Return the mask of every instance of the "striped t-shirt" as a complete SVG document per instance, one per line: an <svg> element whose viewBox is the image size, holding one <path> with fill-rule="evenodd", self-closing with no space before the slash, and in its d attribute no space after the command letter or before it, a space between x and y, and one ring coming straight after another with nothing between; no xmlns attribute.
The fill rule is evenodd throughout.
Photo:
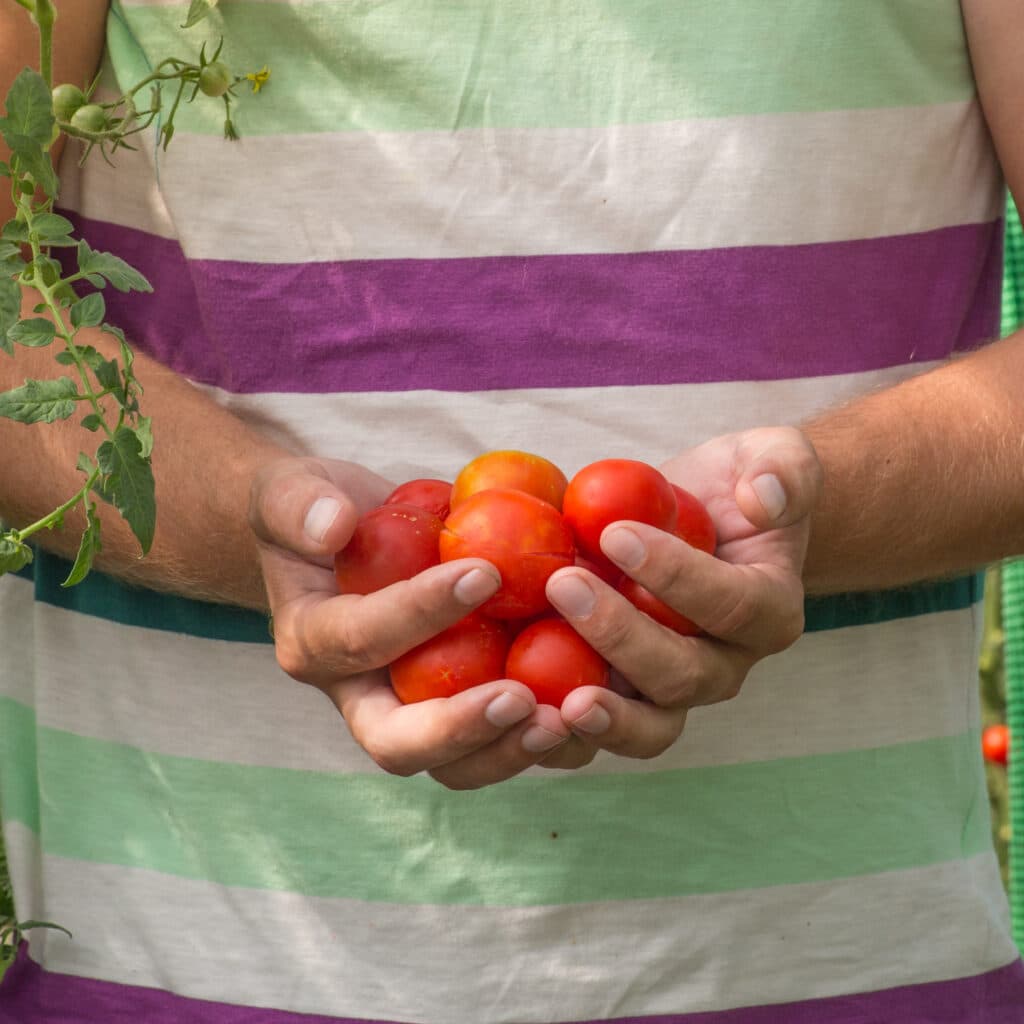
<svg viewBox="0 0 1024 1024"><path fill-rule="evenodd" d="M128 86L168 54L226 35L225 58L239 71L271 68L267 88L237 105L238 144L224 143L218 102L182 109L172 146L62 167L63 203L93 246L123 255L155 283L154 297L108 295L109 314L135 341L248 421L299 450L359 461L394 480L451 475L472 456L495 447L534 450L571 472L599 457L662 460L713 435L755 425L794 423L836 402L920 372L997 334L1003 186L977 100L956 0L575 0L224 0L208 23L183 32L188 3L148 0L114 5L108 31L110 71ZM756 666L737 700L691 713L683 740L651 762L603 756L575 773L534 769L497 787L461 793L377 770L320 693L291 681L277 668L264 620L252 614L126 588L98 574L68 592L57 586L65 568L42 554L28 573L0 580L0 797L19 916L59 922L75 935L37 931L0 988L2 1024L321 1024L325 1022L715 1024L905 1024L1024 1021L1024 970L1009 937L979 751L976 646L981 614L976 576L892 592L808 600L806 633L793 648Z"/></svg>

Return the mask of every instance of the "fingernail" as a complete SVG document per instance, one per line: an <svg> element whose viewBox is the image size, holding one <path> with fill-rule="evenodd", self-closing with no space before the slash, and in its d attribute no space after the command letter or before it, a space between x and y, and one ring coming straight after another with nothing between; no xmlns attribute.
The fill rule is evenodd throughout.
<svg viewBox="0 0 1024 1024"><path fill-rule="evenodd" d="M532 712L534 706L523 697L506 691L490 702L485 710L485 716L488 722L496 727L506 728L522 720Z"/></svg>
<svg viewBox="0 0 1024 1024"><path fill-rule="evenodd" d="M526 730L523 735L521 742L524 749L532 753L541 753L551 750L565 742L569 738L552 732L540 726L535 725Z"/></svg>
<svg viewBox="0 0 1024 1024"><path fill-rule="evenodd" d="M595 705L583 715L571 723L573 729L589 734L596 735L606 732L611 724L611 718L608 712L599 705Z"/></svg>
<svg viewBox="0 0 1024 1024"><path fill-rule="evenodd" d="M494 576L480 569L474 568L463 575L456 583L453 588L456 599L467 606L474 606L492 596L500 587L500 580L495 580Z"/></svg>
<svg viewBox="0 0 1024 1024"><path fill-rule="evenodd" d="M785 511L786 503L786 497L785 492L778 478L772 474L763 474L752 481L751 485L769 518L774 520L780 518Z"/></svg>
<svg viewBox="0 0 1024 1024"><path fill-rule="evenodd" d="M646 556L646 548L639 536L631 530L621 527L612 530L602 537L602 550L618 564L627 569L636 568L641 564Z"/></svg>
<svg viewBox="0 0 1024 1024"><path fill-rule="evenodd" d="M567 618L584 618L592 612L596 601L596 595L590 586L578 575L570 574L552 579L549 583L549 598Z"/></svg>
<svg viewBox="0 0 1024 1024"><path fill-rule="evenodd" d="M307 513L304 523L304 531L308 537L316 543L320 543L329 528L335 520L340 510L340 504L337 500L326 497L322 497L314 501Z"/></svg>

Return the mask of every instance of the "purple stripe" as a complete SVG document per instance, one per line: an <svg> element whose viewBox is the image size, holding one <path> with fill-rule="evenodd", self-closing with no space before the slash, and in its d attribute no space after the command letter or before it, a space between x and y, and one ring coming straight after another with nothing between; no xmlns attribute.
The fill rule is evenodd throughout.
<svg viewBox="0 0 1024 1024"><path fill-rule="evenodd" d="M129 229L87 220L80 225L93 247L114 251L142 270L156 286L155 297L108 295L110 317L160 360L197 380L236 392L321 392L432 389L447 391L779 379L856 372L947 357L998 334L1002 222L962 226L916 234L828 244L644 253L431 260L381 260L282 265L185 259L177 244Z"/></svg>
<svg viewBox="0 0 1024 1024"><path fill-rule="evenodd" d="M602 1024L831 1024L983 1024L1020 1024L1024 1017L1024 963L1019 960L1003 968L970 977L862 994L714 1012L607 1019ZM0 985L0 1024L228 1024L400 1024L376 1019L327 1017L188 999L160 990L118 984L46 972L29 958L24 944Z"/></svg>

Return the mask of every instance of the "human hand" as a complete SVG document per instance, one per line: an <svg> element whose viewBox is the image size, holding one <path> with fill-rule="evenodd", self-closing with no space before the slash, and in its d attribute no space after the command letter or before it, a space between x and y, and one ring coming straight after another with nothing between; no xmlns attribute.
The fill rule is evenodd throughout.
<svg viewBox="0 0 1024 1024"><path fill-rule="evenodd" d="M647 758L661 754L680 737L690 708L735 698L752 666L759 660L790 646L803 632L803 592L801 573L810 531L810 515L822 491L822 470L810 442L796 428L763 428L717 438L672 459L660 467L668 479L701 498L711 514L719 536L716 556L711 556L662 531L636 522L607 526L601 538L603 552L640 583L704 630L702 637L682 637L660 626L594 575L579 568L561 570L548 581L548 598L626 683L612 689L580 688L567 695L560 712L576 736L543 763L552 767L579 767L602 748L627 757Z"/></svg>
<svg viewBox="0 0 1024 1024"><path fill-rule="evenodd" d="M385 771L405 776L425 771L452 789L474 788L507 779L533 764L571 736L556 708L540 707L525 684L499 679L450 697L403 706L391 688L386 666L401 654L458 621L497 590L501 580L493 566L481 559L464 559L436 566L410 579L365 596L338 593L332 558L349 540L359 516L381 503L394 485L356 464L323 459L290 458L272 462L257 475L251 490L250 521L257 538L263 574L273 618L277 661L289 676L323 690L342 715L354 738Z"/></svg>

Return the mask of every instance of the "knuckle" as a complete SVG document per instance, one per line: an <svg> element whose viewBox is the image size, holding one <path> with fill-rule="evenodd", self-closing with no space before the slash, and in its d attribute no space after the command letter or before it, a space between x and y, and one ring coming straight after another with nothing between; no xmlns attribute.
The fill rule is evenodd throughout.
<svg viewBox="0 0 1024 1024"><path fill-rule="evenodd" d="M400 777L406 778L416 774L418 769L412 765L397 752L391 749L375 735L361 741L365 751L379 768L388 774Z"/></svg>
<svg viewBox="0 0 1024 1024"><path fill-rule="evenodd" d="M339 632L339 669L343 675L351 675L373 670L380 667L380 659L371 635L365 624L357 616L345 615L340 618L338 626Z"/></svg>
<svg viewBox="0 0 1024 1024"><path fill-rule="evenodd" d="M609 652L627 645L631 641L634 631L634 625L630 616L617 614L609 614L599 617L595 616L594 620L589 624L588 633L585 639L597 650L602 653Z"/></svg>
<svg viewBox="0 0 1024 1024"><path fill-rule="evenodd" d="M708 631L716 636L727 637L744 634L755 622L760 609L752 588L743 588L737 592L733 592L723 595L708 616Z"/></svg>

